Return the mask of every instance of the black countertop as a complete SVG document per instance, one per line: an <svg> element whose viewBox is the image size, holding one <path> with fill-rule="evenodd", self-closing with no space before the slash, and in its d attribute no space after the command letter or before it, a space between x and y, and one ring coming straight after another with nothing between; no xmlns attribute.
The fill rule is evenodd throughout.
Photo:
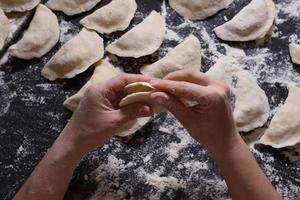
<svg viewBox="0 0 300 200"><path fill-rule="evenodd" d="M186 132L171 114L165 113L157 116L143 129L126 142L114 138L109 143L86 156L77 168L65 199L86 199L90 197L103 199L230 199L226 185L220 174L216 164L202 147L188 136ZM43 66L67 39L80 31L79 20L88 13L71 17L58 13L61 27L61 39L54 49L41 59L26 61L8 57L8 61L0 66L0 195L0 199L6 200L11 199L55 140L67 122L71 115L62 105L63 101L78 90L92 73L92 69L70 80L64 80L56 82L50 82L41 77L40 73ZM249 70L258 80L260 85L267 93L273 114L276 107L286 99L288 93L287 84L300 84L300 75L297 71L297 67L292 65L289 57L288 44L300 37L300 3L292 0L275 0L278 16L276 27L272 38L259 47L255 47L253 43L230 43L231 46L238 46L244 50L245 56L243 67ZM221 55L231 53L231 48L217 39L212 30L216 26L224 23L224 15L229 19L250 1L246 0L240 0L233 3L229 8L202 22L189 22L185 21L166 5L168 28L179 34L173 37L170 31L167 38L164 42L160 51L151 56L147 56L139 59L121 58L114 64L123 67L126 72L138 73L139 66L155 61L164 54L168 48L176 46L179 42L177 36L182 39L192 33L200 39L203 50L202 68L205 72ZM287 199L298 199L300 195L300 163L290 163L279 151L262 145L249 142L250 148L262 168L281 194ZM131 24L137 24L153 10L162 11L163 0L137 0L138 6L138 13ZM123 32L104 37L105 43L119 37ZM257 133L246 133L244 138L251 138ZM103 0L97 7L107 4L108 0ZM298 10L298 14L287 13L294 10Z"/></svg>

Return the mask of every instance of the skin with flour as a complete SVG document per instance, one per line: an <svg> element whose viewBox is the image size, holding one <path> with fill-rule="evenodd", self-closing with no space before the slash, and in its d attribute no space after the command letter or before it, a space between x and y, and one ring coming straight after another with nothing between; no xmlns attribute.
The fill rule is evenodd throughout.
<svg viewBox="0 0 300 200"><path fill-rule="evenodd" d="M93 85L88 88L74 115L64 130L14 198L14 200L33 199L63 199L74 170L83 156L95 148L104 144L113 134L117 127L133 119L152 115L151 107L141 104L134 104L121 108L116 106L126 85L136 82L150 82L152 86L163 92L154 92L151 97L154 101L172 112L189 132L193 138L202 144L208 150L219 166L229 188L233 199L254 200L263 200L267 199L280 200L279 196L271 184L263 173L235 128L228 98L229 89L226 84L216 81L197 71L191 70L173 72L162 80L152 78L140 75L122 75L108 81L102 86ZM180 100L181 98L198 102L197 106L190 108L186 107ZM100 127L98 121L102 122Z"/></svg>

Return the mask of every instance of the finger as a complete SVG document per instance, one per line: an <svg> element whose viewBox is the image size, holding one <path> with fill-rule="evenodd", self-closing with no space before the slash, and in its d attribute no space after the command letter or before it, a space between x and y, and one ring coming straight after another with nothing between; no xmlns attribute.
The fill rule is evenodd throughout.
<svg viewBox="0 0 300 200"><path fill-rule="evenodd" d="M153 113L150 107L147 105L139 103L134 103L136 104L131 104L127 106L125 106L116 111L117 120L119 125L123 125L123 124L138 118L144 117L148 117L153 115Z"/></svg>
<svg viewBox="0 0 300 200"><path fill-rule="evenodd" d="M208 103L208 99L209 89L206 87L191 83L189 83L182 81L161 80L156 80L151 82L150 82L152 86L158 89L159 90L172 94L179 98L182 98L191 101L195 101L199 103L201 105L205 105Z"/></svg>
<svg viewBox="0 0 300 200"><path fill-rule="evenodd" d="M151 93L151 98L152 98L154 102L162 106L168 110L177 118L182 122L184 122L189 118L188 115L190 111L184 104L171 95L168 94L163 92L156 92L152 94Z"/></svg>
<svg viewBox="0 0 300 200"><path fill-rule="evenodd" d="M204 86L206 86L210 85L213 81L210 77L199 71L194 69L189 69L187 70L181 70L171 73L164 77L165 80L182 81L190 82L196 84Z"/></svg>

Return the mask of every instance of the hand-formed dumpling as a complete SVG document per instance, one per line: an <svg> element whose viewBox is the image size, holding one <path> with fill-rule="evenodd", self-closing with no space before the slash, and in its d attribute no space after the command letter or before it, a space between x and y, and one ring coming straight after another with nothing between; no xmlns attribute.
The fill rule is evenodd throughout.
<svg viewBox="0 0 300 200"><path fill-rule="evenodd" d="M115 67L105 60L102 60L97 63L96 64L94 72L92 76L88 82L81 88L79 92L69 98L64 102L64 106L68 108L69 110L74 111L77 107L79 103L87 88L91 85L96 84L100 84L105 81L110 79L122 73L120 69Z"/></svg>
<svg viewBox="0 0 300 200"><path fill-rule="evenodd" d="M9 48L9 52L13 55L19 58L25 59L40 58L51 50L54 45L58 42L59 38L59 27L58 20L55 14L49 9L45 5L40 4L37 8L34 16L27 31L24 33L23 37L17 44L13 45Z"/></svg>
<svg viewBox="0 0 300 200"><path fill-rule="evenodd" d="M46 4L47 6L53 10L56 10L61 11L70 16L84 12L91 10L94 7L102 0L49 0Z"/></svg>
<svg viewBox="0 0 300 200"><path fill-rule="evenodd" d="M10 23L8 19L0 7L0 50L2 49L6 39L8 36L10 32Z"/></svg>
<svg viewBox="0 0 300 200"><path fill-rule="evenodd" d="M1 7L4 11L5 12L10 12L14 11L17 12L21 12L33 9L35 7L39 4L40 0L0 0L0 9Z"/></svg>
<svg viewBox="0 0 300 200"><path fill-rule="evenodd" d="M113 54L117 55L121 57L131 57L138 58L144 56L149 55L155 52L159 48L163 41L165 34L166 28L165 17L161 15L155 11L152 11L150 15L142 22L123 35L121 38L111 44L107 47L107 51Z"/></svg>
<svg viewBox="0 0 300 200"><path fill-rule="evenodd" d="M151 98L151 94L157 91L157 90L148 83L146 82L137 82L128 85L125 87L125 91L127 95L120 101L119 106L121 107L126 106L133 103L145 103L149 105L153 110L153 111L157 113L164 112L165 110L164 108L154 103L153 102Z"/></svg>
<svg viewBox="0 0 300 200"><path fill-rule="evenodd" d="M100 33L104 33L109 34L116 31L122 31L126 29L129 25L134 16L135 13L137 8L137 5L135 0L113 0L112 2L105 6L97 10L92 14L82 19L80 23L87 28L95 30Z"/></svg>
<svg viewBox="0 0 300 200"><path fill-rule="evenodd" d="M270 108L267 97L265 93L258 85L256 81L252 75L247 71L237 67L237 64L234 60L227 58L218 61L218 62L206 73L214 78L227 82L231 87L234 97L235 95L234 110L234 117L238 130L242 132L248 132L256 128L263 126L267 122L269 115Z"/></svg>
<svg viewBox="0 0 300 200"><path fill-rule="evenodd" d="M220 26L215 28L214 30L217 36L221 39L227 41L246 41L259 40L264 38L269 32L272 28L275 18L275 6L272 0L252 0L252 2L241 10L233 19Z"/></svg>
<svg viewBox="0 0 300 200"><path fill-rule="evenodd" d="M42 70L42 75L49 80L53 80L65 78L72 78L78 74L83 72L89 68L93 64L100 60L104 54L103 40L96 32L83 29L80 33L65 44L61 48L50 60Z"/></svg>
<svg viewBox="0 0 300 200"><path fill-rule="evenodd" d="M300 142L300 119L299 115L300 111L300 88L295 86L289 87L289 95L284 105L281 106L277 111L271 122L269 127L265 133L260 140L261 144L269 145L275 148L281 148L295 145Z"/></svg>
<svg viewBox="0 0 300 200"><path fill-rule="evenodd" d="M140 69L141 73L145 75L152 76L158 78L162 78L168 74L175 71L187 68L199 69L200 71L201 63L201 46L199 40L195 36L191 35L191 36L187 37L184 41L169 52L165 57L158 61L150 65L145 66Z"/></svg>
<svg viewBox="0 0 300 200"><path fill-rule="evenodd" d="M290 54L292 59L293 63L300 65L300 45L298 44L293 43L289 45Z"/></svg>
<svg viewBox="0 0 300 200"><path fill-rule="evenodd" d="M192 20L202 20L217 13L219 11L228 7L233 1L234 0L170 0L169 3L172 8L182 16Z"/></svg>

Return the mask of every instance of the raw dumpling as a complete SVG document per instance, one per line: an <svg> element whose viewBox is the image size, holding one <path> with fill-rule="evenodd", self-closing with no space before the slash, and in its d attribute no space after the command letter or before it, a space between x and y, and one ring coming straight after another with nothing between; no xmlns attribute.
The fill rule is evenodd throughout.
<svg viewBox="0 0 300 200"><path fill-rule="evenodd" d="M234 0L170 0L169 3L172 8L178 13L182 16L192 20L202 20L217 13L219 11L228 7L233 1Z"/></svg>
<svg viewBox="0 0 300 200"><path fill-rule="evenodd" d="M93 64L100 60L104 54L103 40L96 32L83 29L80 33L65 44L61 48L50 60L42 70L42 75L49 80L53 80L65 78L72 78L78 74L83 72L89 68Z"/></svg>
<svg viewBox="0 0 300 200"><path fill-rule="evenodd" d="M126 29L129 25L135 14L137 7L135 0L113 0L111 3L99 9L92 14L82 19L80 23L87 28L95 30L100 33L104 33L109 34L116 31L122 31Z"/></svg>
<svg viewBox="0 0 300 200"><path fill-rule="evenodd" d="M258 85L255 79L249 72L238 67L236 61L229 57L228 59L227 57L218 61L207 73L209 75L216 79L225 81L231 86L231 90L234 96L234 117L238 130L242 132L248 132L256 128L263 126L267 122L269 115L270 109L267 97L265 93Z"/></svg>
<svg viewBox="0 0 300 200"><path fill-rule="evenodd" d="M142 117L144 118L139 118L135 120L129 122L124 125L118 129L115 133L116 136L123 137L129 136L133 134L139 130L143 127L150 121L151 117Z"/></svg>
<svg viewBox="0 0 300 200"><path fill-rule="evenodd" d="M140 69L141 73L145 75L152 76L158 78L162 78L166 76L168 74L175 71L187 68L199 69L200 71L201 63L201 46L199 41L195 36L191 35L192 36L187 37L184 41L169 52L165 57L158 61L150 65L145 66Z"/></svg>
<svg viewBox="0 0 300 200"><path fill-rule="evenodd" d="M53 10L61 11L70 16L84 12L91 10L94 7L102 0L49 0L46 4L47 6Z"/></svg>
<svg viewBox="0 0 300 200"><path fill-rule="evenodd" d="M164 112L165 110L164 108L156 104L154 104L151 98L151 94L157 91L157 90L148 83L144 82L138 82L127 85L125 88L125 93L128 95L124 97L119 104L120 107L126 106L133 103L141 103L139 102L145 103L152 107L153 111L157 113Z"/></svg>
<svg viewBox="0 0 300 200"><path fill-rule="evenodd" d="M10 32L10 23L8 19L0 7L0 51L3 48L5 41L8 36Z"/></svg>
<svg viewBox="0 0 300 200"><path fill-rule="evenodd" d="M152 11L150 15L141 23L137 25L125 34L119 39L111 44L107 47L107 51L113 54L117 55L121 57L131 57L138 58L144 56L149 55L155 52L159 48L163 41L165 35L166 27L165 18L155 11Z"/></svg>
<svg viewBox="0 0 300 200"><path fill-rule="evenodd" d="M268 129L267 130L260 140L261 144L269 145L275 148L281 148L295 145L300 142L300 119L299 115L300 111L300 88L295 86L289 87L289 95L284 105L281 106L276 113L273 118Z"/></svg>
<svg viewBox="0 0 300 200"><path fill-rule="evenodd" d="M58 20L55 14L49 9L45 5L40 4L37 8L34 16L27 31L24 33L23 37L17 44L13 45L8 49L11 54L19 58L26 59L39 58L48 53L59 40L59 33L60 35Z"/></svg>
<svg viewBox="0 0 300 200"><path fill-rule="evenodd" d="M74 111L77 107L80 101L86 90L90 85L95 84L100 84L105 81L109 80L109 79L114 77L123 72L117 68L116 68L108 62L105 60L101 60L96 64L94 72L92 76L88 82L81 88L79 92L69 98L64 102L64 106L68 108L69 110Z"/></svg>
<svg viewBox="0 0 300 200"><path fill-rule="evenodd" d="M252 0L252 2L241 10L237 15L235 15L233 19L220 26L215 28L214 30L217 36L221 39L227 41L246 41L259 40L264 38L269 33L272 28L275 18L275 6L272 0Z"/></svg>
<svg viewBox="0 0 300 200"><path fill-rule="evenodd" d="M293 43L289 45L290 54L292 59L293 63L300 65L300 45Z"/></svg>
<svg viewBox="0 0 300 200"><path fill-rule="evenodd" d="M22 12L33 9L35 7L40 3L40 0L0 0L0 9L1 7L4 11L5 12L11 12L13 11L18 12Z"/></svg>

